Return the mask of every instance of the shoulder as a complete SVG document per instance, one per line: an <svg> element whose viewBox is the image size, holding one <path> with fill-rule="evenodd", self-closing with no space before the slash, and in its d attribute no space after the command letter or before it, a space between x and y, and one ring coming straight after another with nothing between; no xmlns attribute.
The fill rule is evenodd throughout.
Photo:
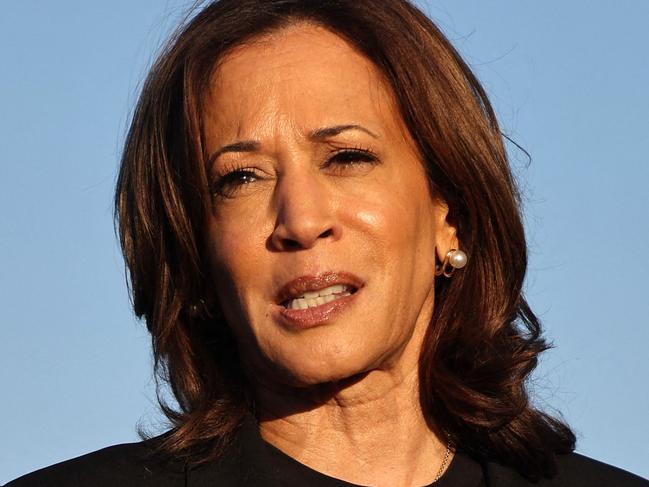
<svg viewBox="0 0 649 487"><path fill-rule="evenodd" d="M5 487L45 487L64 486L74 487L78 486L111 487L118 485L122 487L136 486L141 487L155 486L164 487L180 486L184 485L184 473L182 465L175 464L170 462L163 463L153 460L151 442L140 442L112 446L72 459L33 472L8 483Z"/></svg>
<svg viewBox="0 0 649 487"><path fill-rule="evenodd" d="M490 487L519 487L536 485L540 487L649 487L649 481L623 470L576 453L557 455L557 462L558 470L557 475L550 479L543 479L536 483L531 483L523 478L511 468L492 463L487 464L486 471Z"/></svg>
<svg viewBox="0 0 649 487"><path fill-rule="evenodd" d="M649 487L649 481L624 470L576 453L558 456L559 473L558 478L563 480L563 484L558 485L610 486Z"/></svg>

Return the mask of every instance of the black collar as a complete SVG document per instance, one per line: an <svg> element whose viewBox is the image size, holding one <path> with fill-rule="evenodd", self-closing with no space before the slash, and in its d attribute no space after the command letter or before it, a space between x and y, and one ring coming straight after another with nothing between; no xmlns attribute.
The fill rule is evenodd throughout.
<svg viewBox="0 0 649 487"><path fill-rule="evenodd" d="M261 438L256 421L251 416L245 420L238 433L235 441L224 456L217 462L187 470L186 487L240 486L289 487L295 486L322 487L357 487L359 486L320 473L300 463L265 441ZM438 487L478 487L483 485L483 469L479 464L461 452L457 452L444 475L431 486Z"/></svg>

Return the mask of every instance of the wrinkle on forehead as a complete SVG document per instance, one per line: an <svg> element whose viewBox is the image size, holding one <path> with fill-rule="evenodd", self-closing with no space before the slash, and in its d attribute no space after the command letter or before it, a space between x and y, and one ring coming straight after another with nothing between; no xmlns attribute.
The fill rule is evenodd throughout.
<svg viewBox="0 0 649 487"><path fill-rule="evenodd" d="M206 118L211 119L210 125L220 133L220 138L251 138L268 132L271 124L280 124L274 128L290 128L305 136L307 131L329 124L363 122L354 118L354 111L375 120L391 120L391 129L398 128L401 137L412 144L412 140L402 120L392 89L382 72L351 43L322 26L307 22L301 22L247 41L228 52L215 67L203 108ZM286 107L294 107L306 98L312 106L320 101L322 105L314 114L322 119L316 123L298 109L286 112ZM264 76L259 75L260 64L265 68Z"/></svg>

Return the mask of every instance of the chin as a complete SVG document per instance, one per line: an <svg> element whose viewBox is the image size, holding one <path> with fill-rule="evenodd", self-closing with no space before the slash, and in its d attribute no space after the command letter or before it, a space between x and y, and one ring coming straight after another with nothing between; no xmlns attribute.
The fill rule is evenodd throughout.
<svg viewBox="0 0 649 487"><path fill-rule="evenodd" d="M314 347L300 346L298 350L283 349L279 351L276 347L273 354L269 357L271 364L269 370L273 370L277 375L274 379L294 387L307 387L321 384L353 381L370 371L375 367L376 360L372 360L372 355L369 351L362 348L354 347L350 342L342 345L333 343L325 344L320 342Z"/></svg>

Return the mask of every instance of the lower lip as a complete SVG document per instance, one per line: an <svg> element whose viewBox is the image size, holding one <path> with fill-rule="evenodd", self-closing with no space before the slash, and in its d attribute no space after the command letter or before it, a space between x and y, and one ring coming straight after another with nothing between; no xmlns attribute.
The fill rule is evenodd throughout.
<svg viewBox="0 0 649 487"><path fill-rule="evenodd" d="M361 290L359 288L355 293L315 307L304 309L288 309L280 304L275 314L279 322L289 328L296 329L306 329L326 324L354 303Z"/></svg>

